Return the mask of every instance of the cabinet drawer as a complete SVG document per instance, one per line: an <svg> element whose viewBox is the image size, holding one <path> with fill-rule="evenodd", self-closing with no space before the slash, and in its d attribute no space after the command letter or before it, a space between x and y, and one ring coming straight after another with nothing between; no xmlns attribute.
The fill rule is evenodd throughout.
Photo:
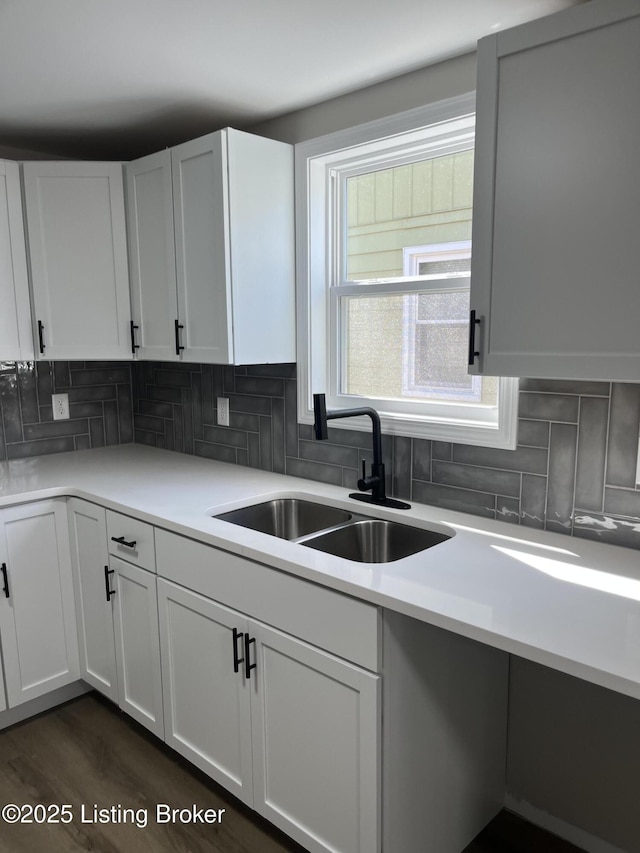
<svg viewBox="0 0 640 853"><path fill-rule="evenodd" d="M119 557L129 562L151 571L156 571L154 535L154 529L152 525L112 511L107 510L107 528L109 553Z"/></svg>
<svg viewBox="0 0 640 853"><path fill-rule="evenodd" d="M379 670L379 646L378 642L379 612L377 607L341 593L202 543L156 528L158 550L158 574L181 585L372 671Z"/></svg>

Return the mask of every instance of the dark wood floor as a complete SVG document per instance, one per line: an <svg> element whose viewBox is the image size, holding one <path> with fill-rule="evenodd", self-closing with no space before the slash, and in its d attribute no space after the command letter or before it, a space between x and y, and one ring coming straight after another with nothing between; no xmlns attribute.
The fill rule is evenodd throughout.
<svg viewBox="0 0 640 853"><path fill-rule="evenodd" d="M74 853L91 850L97 853L305 853L302 849L273 828L100 697L90 694L0 733L0 804L71 804L74 819L68 824L11 824L0 820L0 853ZM504 812L468 847L465 853L577 853L577 849ZM220 824L210 825L156 822L156 804L164 803L174 808L226 809ZM94 803L100 808L143 810L150 816L146 827L131 823L82 823L82 805L85 819L92 819Z"/></svg>

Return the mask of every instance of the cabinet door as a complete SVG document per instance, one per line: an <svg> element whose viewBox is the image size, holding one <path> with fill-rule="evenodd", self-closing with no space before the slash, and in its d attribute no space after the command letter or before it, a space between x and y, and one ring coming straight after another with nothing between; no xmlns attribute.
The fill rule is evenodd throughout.
<svg viewBox="0 0 640 853"><path fill-rule="evenodd" d="M0 657L0 713L7 708L5 693L2 662Z"/></svg>
<svg viewBox="0 0 640 853"><path fill-rule="evenodd" d="M0 561L6 565L7 583L4 593L0 591L0 626L8 705L12 707L75 681L80 677L66 510L64 501L44 501L37 503L10 508L0 512Z"/></svg>
<svg viewBox="0 0 640 853"><path fill-rule="evenodd" d="M245 633L246 620L238 613L162 579L158 579L158 596L166 743L250 806L253 802L251 745L250 696L242 667L239 662L234 672L234 652L236 661L243 656L242 636L235 640L233 629Z"/></svg>
<svg viewBox="0 0 640 853"><path fill-rule="evenodd" d="M3 308L0 312L0 360L30 360L34 357L28 281L27 275L22 203L18 164L0 160L0 304Z"/></svg>
<svg viewBox="0 0 640 853"><path fill-rule="evenodd" d="M479 44L471 306L482 317L478 333L480 359L471 370L491 375L636 381L640 373L640 351L637 322L640 311L638 213L640 171L637 167L637 140L640 134L640 111L630 107L628 94L640 86L640 16L637 3L626 0L588 3L483 39Z"/></svg>
<svg viewBox="0 0 640 853"><path fill-rule="evenodd" d="M132 319L138 329L134 329L136 349L135 353L141 358L164 361L177 359L175 336L175 322L178 317L171 170L171 155L168 149L126 164Z"/></svg>
<svg viewBox="0 0 640 853"><path fill-rule="evenodd" d="M28 228L35 318L42 326L42 344L39 357L49 359L114 359L131 358L129 288L122 169L121 163L88 163L35 162L24 164L25 205Z"/></svg>
<svg viewBox="0 0 640 853"><path fill-rule="evenodd" d="M378 677L262 624L249 621L249 632L256 640L256 668L251 674L252 723L254 754L254 808L313 853L330 850L342 853L374 853L379 850L379 743Z"/></svg>
<svg viewBox="0 0 640 853"><path fill-rule="evenodd" d="M114 622L119 702L120 708L149 729L160 738L164 738L164 731L157 600L156 593L156 576L152 573L125 562L111 555L110 565L115 574Z"/></svg>
<svg viewBox="0 0 640 853"><path fill-rule="evenodd" d="M295 293L293 147L280 142L227 128L230 255L233 301L233 360L235 364L274 363L292 362L296 360L295 335Z"/></svg>
<svg viewBox="0 0 640 853"><path fill-rule="evenodd" d="M107 584L113 589L113 574L104 575L109 571L108 562L106 522L104 508L71 497L68 502L71 555L75 586L81 676L88 683L113 701L118 703L118 693L111 595L107 596Z"/></svg>
<svg viewBox="0 0 640 853"><path fill-rule="evenodd" d="M176 147L171 150L173 190L177 286L180 324L183 328L179 330L182 357L188 362L231 363L233 350L231 308L231 285L229 264L228 193L226 137L224 130Z"/></svg>

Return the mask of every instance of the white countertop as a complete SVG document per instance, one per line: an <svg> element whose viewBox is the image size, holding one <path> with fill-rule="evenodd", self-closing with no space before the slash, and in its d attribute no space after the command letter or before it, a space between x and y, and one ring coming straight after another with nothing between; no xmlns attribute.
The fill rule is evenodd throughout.
<svg viewBox="0 0 640 853"><path fill-rule="evenodd" d="M384 509L350 500L347 489L137 445L124 446L73 452L0 463L0 507L57 496L77 496L296 575L427 622L628 695L640 698L640 552L539 531L419 504L406 511ZM456 534L446 542L402 560L384 564L360 564L212 518L213 514L275 496L303 497L373 515Z"/></svg>

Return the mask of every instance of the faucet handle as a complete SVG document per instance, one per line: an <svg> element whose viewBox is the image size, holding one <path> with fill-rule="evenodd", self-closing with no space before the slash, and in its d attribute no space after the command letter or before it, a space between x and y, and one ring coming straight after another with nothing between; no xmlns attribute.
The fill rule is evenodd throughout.
<svg viewBox="0 0 640 853"><path fill-rule="evenodd" d="M360 491L367 491L372 487L367 483L366 467L366 463L364 459L362 461L362 477L357 481L357 486Z"/></svg>

